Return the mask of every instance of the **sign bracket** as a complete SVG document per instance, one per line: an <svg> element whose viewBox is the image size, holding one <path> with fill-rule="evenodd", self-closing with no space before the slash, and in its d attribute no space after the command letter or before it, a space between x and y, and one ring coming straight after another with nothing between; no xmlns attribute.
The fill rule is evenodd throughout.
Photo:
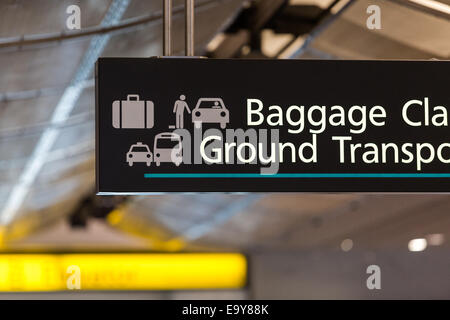
<svg viewBox="0 0 450 320"><path fill-rule="evenodd" d="M194 0L185 0L185 56L189 57L193 57L195 52L194 29L194 20L195 15L194 8ZM163 0L163 56L168 57L172 55L172 0Z"/></svg>

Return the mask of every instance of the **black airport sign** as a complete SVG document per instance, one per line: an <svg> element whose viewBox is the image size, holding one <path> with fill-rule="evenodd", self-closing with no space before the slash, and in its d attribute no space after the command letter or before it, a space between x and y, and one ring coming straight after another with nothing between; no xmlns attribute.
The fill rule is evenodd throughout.
<svg viewBox="0 0 450 320"><path fill-rule="evenodd" d="M96 76L96 179L98 194L145 194L165 192L443 192L450 192L450 139L449 122L450 100L450 61L334 61L312 60L231 60L188 58L102 58L97 61Z"/></svg>

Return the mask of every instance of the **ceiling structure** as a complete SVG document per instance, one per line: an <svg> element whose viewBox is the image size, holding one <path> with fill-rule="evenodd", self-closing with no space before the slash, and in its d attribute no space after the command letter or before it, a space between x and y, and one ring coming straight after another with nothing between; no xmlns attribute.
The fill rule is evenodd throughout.
<svg viewBox="0 0 450 320"><path fill-rule="evenodd" d="M58 248L86 244L77 237L64 239L66 231L58 222L69 217L83 226L83 217L90 215L105 217L111 226L137 236L141 240L111 240L113 244L127 243L130 248L147 248L157 250L254 250L272 249L285 250L324 247L338 248L347 237L359 248L406 248L409 239L441 233L450 240L450 198L446 195L322 194L255 194L237 195L209 194L97 199L94 195L94 88L91 58L97 56L149 57L162 55L161 1L110 1L106 0L86 1L17 1L7 0L0 3L0 210L3 233L12 248L23 248L35 244ZM382 14L382 30L366 29L367 8L372 2L367 0L349 1L284 1L196 0L196 54L214 57L265 58L362 59L450 59L450 16L402 1L378 1ZM184 51L184 34L183 1L174 1L174 52L181 56ZM80 31L65 30L66 7L75 3L79 4L82 18ZM100 245L101 241L98 237L91 240ZM41 142L47 134L53 138ZM70 88L78 90L75 98Z"/></svg>

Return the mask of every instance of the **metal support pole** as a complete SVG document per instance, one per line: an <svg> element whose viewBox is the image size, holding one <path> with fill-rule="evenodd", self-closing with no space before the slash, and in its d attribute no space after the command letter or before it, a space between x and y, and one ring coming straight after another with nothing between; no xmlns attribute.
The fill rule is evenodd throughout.
<svg viewBox="0 0 450 320"><path fill-rule="evenodd" d="M172 41L171 37L172 29L172 0L163 0L163 51L164 51L163 55L166 56L171 56L172 52Z"/></svg>
<svg viewBox="0 0 450 320"><path fill-rule="evenodd" d="M194 56L194 0L185 0L185 12L186 16L185 41L186 56Z"/></svg>

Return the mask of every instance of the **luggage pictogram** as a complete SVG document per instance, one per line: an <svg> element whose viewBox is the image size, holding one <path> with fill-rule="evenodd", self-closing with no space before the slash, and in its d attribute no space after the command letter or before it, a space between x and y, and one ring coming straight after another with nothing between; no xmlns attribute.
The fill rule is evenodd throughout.
<svg viewBox="0 0 450 320"><path fill-rule="evenodd" d="M112 103L112 124L114 128L131 129L151 129L154 125L154 105L152 101L141 101L138 94L128 94L126 100L117 100Z"/></svg>

